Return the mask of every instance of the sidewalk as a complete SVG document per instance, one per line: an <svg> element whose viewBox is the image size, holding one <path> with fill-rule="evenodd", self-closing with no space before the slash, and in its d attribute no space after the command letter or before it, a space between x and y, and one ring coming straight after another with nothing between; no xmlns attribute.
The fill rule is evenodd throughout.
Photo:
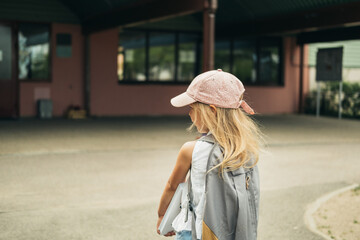
<svg viewBox="0 0 360 240"><path fill-rule="evenodd" d="M46 121L33 120L7 121L0 121L0 239L55 239L166 239L156 235L155 230L157 205L163 188L173 166L180 146L186 141L194 139L195 135L185 132L190 123L187 118L132 118L130 119L103 119L79 121L56 120ZM360 183L360 158L360 121L331 119L323 117L319 119L311 116L295 115L256 116L269 138L269 154L262 154L259 165L261 173L261 201L259 235L260 240L301 240L322 239L305 228L303 217L307 205L324 194L353 183Z"/></svg>

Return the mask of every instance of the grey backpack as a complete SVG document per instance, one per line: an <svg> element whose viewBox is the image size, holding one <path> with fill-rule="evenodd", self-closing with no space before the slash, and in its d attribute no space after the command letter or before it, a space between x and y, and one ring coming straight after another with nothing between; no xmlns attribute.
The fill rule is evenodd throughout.
<svg viewBox="0 0 360 240"><path fill-rule="evenodd" d="M211 171L206 174L205 190L206 198L202 228L202 240L208 240L212 239L217 240L256 240L257 236L257 231L259 208L259 199L260 195L259 186L259 175L257 166L250 168L246 168L242 167L234 171L225 172L222 176L218 172L218 168ZM212 135L207 135L197 141L205 141L214 145L209 155L207 166L207 172L223 160L222 147L215 141ZM192 232L192 238L196 239L195 221L196 217L192 210L193 217ZM191 189L191 181L190 184L190 203L192 202ZM190 206L190 211L193 209Z"/></svg>

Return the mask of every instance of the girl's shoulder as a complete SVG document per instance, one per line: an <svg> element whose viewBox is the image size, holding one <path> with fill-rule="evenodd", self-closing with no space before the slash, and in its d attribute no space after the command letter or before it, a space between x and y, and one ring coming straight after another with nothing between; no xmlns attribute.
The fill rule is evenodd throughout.
<svg viewBox="0 0 360 240"><path fill-rule="evenodd" d="M185 142L180 149L179 155L180 155L187 159L191 159L192 157L193 152L196 144L196 141L187 141L189 142Z"/></svg>
<svg viewBox="0 0 360 240"><path fill-rule="evenodd" d="M202 137L196 141L194 148L192 158L193 156L193 159L199 156L208 155L213 147L213 143L209 141L208 140L207 142L205 137Z"/></svg>
<svg viewBox="0 0 360 240"><path fill-rule="evenodd" d="M185 160L187 160L192 161L190 160L200 156L207 155L211 150L213 146L213 144L212 143L208 141L204 141L204 137L201 138L194 141L189 141L184 143L180 149L179 154L179 156Z"/></svg>

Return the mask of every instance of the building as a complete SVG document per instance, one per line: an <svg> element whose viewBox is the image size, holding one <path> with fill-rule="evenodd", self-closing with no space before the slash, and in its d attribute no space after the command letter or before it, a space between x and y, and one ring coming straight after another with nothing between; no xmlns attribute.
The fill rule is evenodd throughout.
<svg viewBox="0 0 360 240"><path fill-rule="evenodd" d="M343 61L342 78L344 82L355 83L360 83L360 40L349 40L347 41L339 41L320 43L308 44L309 52L308 57L309 81L309 85L310 89L316 89L317 85L315 78L316 78L316 55L318 50L324 48L343 47Z"/></svg>
<svg viewBox="0 0 360 240"><path fill-rule="evenodd" d="M360 1L336 0L301 1L291 0L184 0L180 1L158 0L77 0L1 0L0 5L0 117L13 118L36 116L37 103L38 99L51 99L53 103L53 116L62 117L72 105L86 109L90 116L112 116L179 115L186 114L186 109L173 109L169 103L170 98L186 90L188 84L194 76L202 71L219 68L234 73L243 81L246 89L245 99L259 114L302 113L304 97L309 88L307 63L308 55L307 43L341 40L358 39L360 30Z"/></svg>

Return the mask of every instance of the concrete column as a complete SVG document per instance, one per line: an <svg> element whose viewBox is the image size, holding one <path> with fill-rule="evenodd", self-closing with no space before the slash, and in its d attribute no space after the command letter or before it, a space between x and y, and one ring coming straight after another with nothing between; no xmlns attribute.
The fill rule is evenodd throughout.
<svg viewBox="0 0 360 240"><path fill-rule="evenodd" d="M90 117L91 115L91 106L90 97L91 85L90 87L91 82L90 68L90 34L86 34L84 37L84 108L86 111L87 116Z"/></svg>
<svg viewBox="0 0 360 240"><path fill-rule="evenodd" d="M300 71L299 82L299 106L298 113L303 113L304 107L303 105L304 101L303 88L304 70L304 44L301 44L300 47L300 66L299 73Z"/></svg>
<svg viewBox="0 0 360 240"><path fill-rule="evenodd" d="M206 71L214 69L214 60L215 38L215 14L217 7L217 0L205 0L205 7L203 11L203 66L202 68L203 72Z"/></svg>

